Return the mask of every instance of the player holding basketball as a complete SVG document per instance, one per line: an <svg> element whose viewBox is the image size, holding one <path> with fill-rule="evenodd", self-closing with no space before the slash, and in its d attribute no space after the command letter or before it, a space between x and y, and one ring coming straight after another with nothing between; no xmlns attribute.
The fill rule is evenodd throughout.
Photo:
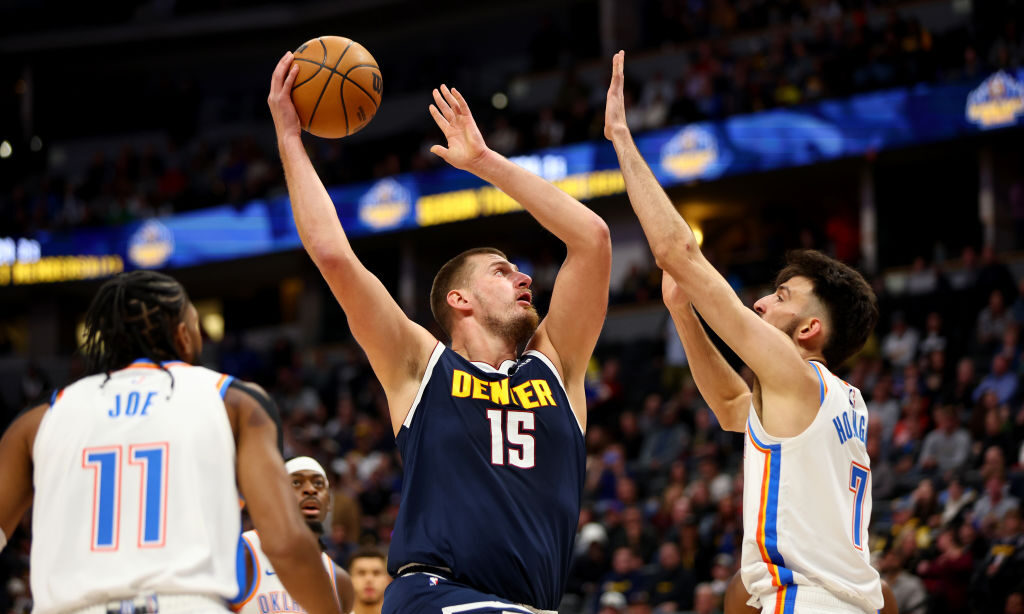
<svg viewBox="0 0 1024 614"><path fill-rule="evenodd" d="M744 463L744 533L741 574L752 604L767 612L872 612L883 606L879 575L869 564L867 523L871 512L870 468L866 445L867 410L860 392L831 373L825 365L838 365L862 347L878 317L876 297L859 272L814 250L794 253L776 279L776 292L757 301L752 311L744 306L723 277L704 258L691 230L679 215L636 148L626 122L623 101L623 51L613 59L613 74L607 97L605 135L614 145L625 179L628 195L664 276L664 297L686 350L697 385L724 429L746 433ZM753 390L734 372L705 334L696 311L757 375Z"/></svg>
<svg viewBox="0 0 1024 614"><path fill-rule="evenodd" d="M527 612L557 608L570 564L584 478L585 368L601 330L607 306L611 256L609 232L601 218L559 189L488 149L461 94L444 86L435 91L430 113L447 138L447 147L433 146L432 151L457 168L467 170L503 190L565 244L568 253L555 281L548 314L540 324L532 303L531 280L495 249L483 248L462 253L441 267L430 293L432 313L451 338L450 349L405 315L378 279L359 262L347 240L334 207L303 148L298 121L289 93L295 74L287 53L276 68L269 98L296 223L302 242L334 293L387 396L394 432L405 466L402 499L389 554L389 572L396 577L385 593L383 613L413 614Z"/></svg>
<svg viewBox="0 0 1024 614"><path fill-rule="evenodd" d="M267 614L271 612L301 612L301 606L288 592L282 584L274 567L261 546L262 540L257 529L242 534L242 556L246 558L244 565L238 565L239 574L244 572L244 582L240 582L239 597L230 604L231 609L242 614ZM322 536L329 505L329 484L326 473L318 461L308 456L299 456L286 461L285 468L291 482L293 497L309 528L317 537ZM348 573L329 558L326 553L320 552L324 568L331 577L336 597L343 613L350 612L353 601L353 586Z"/></svg>
<svg viewBox="0 0 1024 614"><path fill-rule="evenodd" d="M117 276L101 286L86 315L85 353L93 373L54 394L51 403L33 408L16 419L0 441L0 545L31 504L34 527L31 555L33 611L41 614L80 612L84 614L133 611L140 614L187 612L227 613L225 601L237 593L236 556L240 525L237 480L256 526L269 536L263 545L290 591L312 613L337 614L339 610L313 536L291 501L283 462L276 448L275 409L264 391L191 363L197 362L202 344L196 310L178 281L155 271L137 271Z"/></svg>

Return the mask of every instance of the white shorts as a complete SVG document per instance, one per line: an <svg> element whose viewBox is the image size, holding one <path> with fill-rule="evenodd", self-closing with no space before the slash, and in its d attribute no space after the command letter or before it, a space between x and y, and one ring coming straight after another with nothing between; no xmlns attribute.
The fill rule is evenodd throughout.
<svg viewBox="0 0 1024 614"><path fill-rule="evenodd" d="M152 597L156 599L156 613L161 614L182 614L186 613L205 614L227 614L231 612L223 601L212 597L197 595L156 594L158 595L134 599L116 600L75 610L69 614L109 614L117 604L126 604L124 608L118 611L128 614L133 611L129 607L134 606L136 612L141 611L146 612L146 607L150 605Z"/></svg>
<svg viewBox="0 0 1024 614"><path fill-rule="evenodd" d="M785 591L781 589L774 593L767 594L760 597L761 614L875 614L874 610L867 610L857 605L839 598L829 591L820 587L808 585L789 585ZM747 603L754 607L758 606L757 599L753 597Z"/></svg>

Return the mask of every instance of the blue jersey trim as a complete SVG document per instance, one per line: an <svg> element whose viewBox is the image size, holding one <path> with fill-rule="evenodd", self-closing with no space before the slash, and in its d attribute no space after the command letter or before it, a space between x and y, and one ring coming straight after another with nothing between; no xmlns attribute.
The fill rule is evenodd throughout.
<svg viewBox="0 0 1024 614"><path fill-rule="evenodd" d="M825 394L825 385L822 374L820 370L813 362L809 362L817 375L819 382L819 405L824 402Z"/></svg>
<svg viewBox="0 0 1024 614"><path fill-rule="evenodd" d="M230 385L235 379L233 376L225 375L219 389L219 393L222 399L224 398L228 389Z"/></svg>
<svg viewBox="0 0 1024 614"><path fill-rule="evenodd" d="M229 605L238 605L250 598L257 585L258 581L255 572L257 569L255 562L255 556L245 539L239 534L236 556L236 577L239 588L238 594L233 598L228 600ZM247 559L252 560L253 578L247 582L246 563Z"/></svg>
<svg viewBox="0 0 1024 614"><path fill-rule="evenodd" d="M793 583L793 572L785 567L785 561L778 549L778 534L777 529L779 494L779 487L781 475L781 444L766 444L759 440L748 420L747 432L758 447L769 450L769 458L764 461L770 463L769 484L766 498L765 521L764 533L765 537L764 544L772 564L777 567L779 579L784 585Z"/></svg>

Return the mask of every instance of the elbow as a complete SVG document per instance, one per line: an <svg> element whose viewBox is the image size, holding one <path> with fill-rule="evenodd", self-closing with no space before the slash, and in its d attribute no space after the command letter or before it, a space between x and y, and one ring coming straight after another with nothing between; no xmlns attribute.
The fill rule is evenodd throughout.
<svg viewBox="0 0 1024 614"><path fill-rule="evenodd" d="M314 535L304 523L298 526L290 526L284 529L261 533L261 547L265 554L272 560L290 559L297 556L301 556L304 551L316 551L316 541Z"/></svg>
<svg viewBox="0 0 1024 614"><path fill-rule="evenodd" d="M587 233L590 239L592 247L595 251L607 255L610 260L612 250L612 246L609 228L605 221L595 214L592 219L589 225L590 227Z"/></svg>
<svg viewBox="0 0 1024 614"><path fill-rule="evenodd" d="M696 256L700 254L699 248L694 241L673 235L669 238L652 245L652 252L657 267L672 274L678 281L686 278L685 273L688 266L695 261Z"/></svg>

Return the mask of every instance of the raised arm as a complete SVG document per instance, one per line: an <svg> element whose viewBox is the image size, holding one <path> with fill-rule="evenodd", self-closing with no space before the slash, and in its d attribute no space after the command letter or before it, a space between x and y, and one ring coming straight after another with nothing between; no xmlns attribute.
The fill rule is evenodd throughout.
<svg viewBox="0 0 1024 614"><path fill-rule="evenodd" d="M724 430L740 432L744 431L751 400L751 392L746 383L728 363L708 336L689 299L669 274L664 272L662 284L664 302L670 313L684 348L694 380L700 392Z"/></svg>
<svg viewBox="0 0 1024 614"><path fill-rule="evenodd" d="M560 370L581 424L585 423L583 381L586 366L602 328L607 309L611 256L611 243L607 225L597 214L547 181L520 167L487 147L464 99L458 91L443 86L434 92L435 104L429 110L448 141L448 147L437 145L430 150L455 167L469 171L497 187L519 203L545 228L565 244L567 255L556 278L548 313L530 344L531 349L537 349L552 359Z"/></svg>
<svg viewBox="0 0 1024 614"><path fill-rule="evenodd" d="M781 331L763 320L751 309L744 306L727 282L704 257L690 228L676 210L636 147L626 122L623 99L624 66L624 51L614 55L612 77L607 98L605 136L613 143L625 180L628 196L647 238L658 266L669 273L711 327L757 375L763 388L788 399L817 398L817 376L801 357L794 343Z"/></svg>
<svg viewBox="0 0 1024 614"><path fill-rule="evenodd" d="M429 332L409 319L381 283L357 258L338 219L335 207L308 157L301 140L300 124L290 94L298 70L289 51L281 60L274 71L268 102L274 119L279 149L297 229L304 247L320 271L346 315L354 337L365 352L388 397L392 422L396 432L406 417L430 355L437 341Z"/></svg>

